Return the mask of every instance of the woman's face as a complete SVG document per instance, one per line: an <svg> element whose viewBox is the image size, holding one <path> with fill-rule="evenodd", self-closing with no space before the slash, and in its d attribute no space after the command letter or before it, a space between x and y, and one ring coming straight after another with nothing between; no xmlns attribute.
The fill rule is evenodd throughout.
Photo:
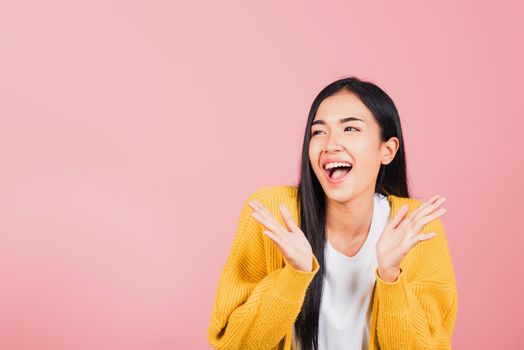
<svg viewBox="0 0 524 350"><path fill-rule="evenodd" d="M399 144L398 138L394 137L383 143L380 136L380 128L371 112L354 93L343 90L323 100L319 107L311 127L311 136L309 148L309 159L312 167L326 195L330 199L341 202L356 198L365 193L374 193L376 181L381 164L388 164L393 160ZM347 167L339 170L326 170L325 166L332 161L337 161L351 164L351 168Z"/></svg>

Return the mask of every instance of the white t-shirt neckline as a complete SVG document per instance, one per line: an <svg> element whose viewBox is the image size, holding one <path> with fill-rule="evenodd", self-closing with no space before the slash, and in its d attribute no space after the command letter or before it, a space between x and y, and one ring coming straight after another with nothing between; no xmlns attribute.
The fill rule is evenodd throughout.
<svg viewBox="0 0 524 350"><path fill-rule="evenodd" d="M323 291L320 309L319 322L319 332L318 337L320 350L355 349L368 349L369 344L369 330L371 318L371 296L376 279L374 273L377 266L376 253L376 245L381 234L389 222L390 206L387 196L375 192L373 214L369 232L363 245L354 256L348 256L335 249L327 239L325 246L325 274L323 282ZM298 349L295 339L292 349Z"/></svg>

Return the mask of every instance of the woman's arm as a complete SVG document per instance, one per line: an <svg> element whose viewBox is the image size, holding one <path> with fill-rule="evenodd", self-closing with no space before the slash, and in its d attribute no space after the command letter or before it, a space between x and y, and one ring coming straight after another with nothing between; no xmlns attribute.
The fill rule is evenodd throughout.
<svg viewBox="0 0 524 350"><path fill-rule="evenodd" d="M377 326L377 334L380 346L384 349L450 349L452 336L458 309L458 297L454 272L446 238L441 220L437 219L428 224L427 232L436 232L436 237L421 243L420 250L412 252L410 259L406 256L406 263L396 281L389 283L380 278L376 269L378 303ZM409 269L409 276L405 270Z"/></svg>
<svg viewBox="0 0 524 350"><path fill-rule="evenodd" d="M287 264L282 268L267 274L264 244L263 226L254 219L251 214L252 210L248 205L251 200L255 199L261 202L268 202L259 190L250 196L243 205L233 245L220 278L217 291L210 324L208 331L208 341L214 349L271 349L277 346L293 324L301 309L307 288L319 268L318 262L313 255L313 268L311 272L300 271ZM271 206L271 202L266 205Z"/></svg>

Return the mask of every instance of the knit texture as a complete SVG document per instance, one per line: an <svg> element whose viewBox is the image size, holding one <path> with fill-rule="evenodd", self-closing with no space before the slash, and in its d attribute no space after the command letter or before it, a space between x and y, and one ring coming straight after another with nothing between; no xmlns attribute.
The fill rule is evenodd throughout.
<svg viewBox="0 0 524 350"><path fill-rule="evenodd" d="M255 199L261 202L285 228L278 206L282 203L288 207L295 222L299 224L299 208L297 204L297 186L277 186L261 187L251 194L243 204L232 248L220 277L208 332L208 341L214 349L291 349L292 328L302 306L307 289L319 268L319 262L313 256L313 270L308 272L297 270L287 263L273 241L262 232L266 228L253 217L248 202ZM369 349L449 349L458 309L458 298L453 267L441 219L436 219L425 226L420 233L436 232L436 237L413 246L400 264L401 272L396 281L389 283L381 279L375 269L376 281L372 296L372 313ZM421 200L389 195L388 200L391 206L390 220L404 203L409 204L408 215L422 204Z"/></svg>

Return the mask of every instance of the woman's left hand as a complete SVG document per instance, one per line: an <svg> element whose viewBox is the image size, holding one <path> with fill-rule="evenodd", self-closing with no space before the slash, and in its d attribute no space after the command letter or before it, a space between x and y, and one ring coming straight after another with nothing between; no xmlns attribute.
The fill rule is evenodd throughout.
<svg viewBox="0 0 524 350"><path fill-rule="evenodd" d="M425 225L443 215L447 210L443 208L437 210L446 200L446 198L436 195L421 205L407 217L405 218L409 208L408 204L402 205L396 215L387 226L383 232L376 246L377 253L378 271L380 278L387 282L394 282L400 273L400 262L413 246L422 241L435 237L436 233L418 234Z"/></svg>

